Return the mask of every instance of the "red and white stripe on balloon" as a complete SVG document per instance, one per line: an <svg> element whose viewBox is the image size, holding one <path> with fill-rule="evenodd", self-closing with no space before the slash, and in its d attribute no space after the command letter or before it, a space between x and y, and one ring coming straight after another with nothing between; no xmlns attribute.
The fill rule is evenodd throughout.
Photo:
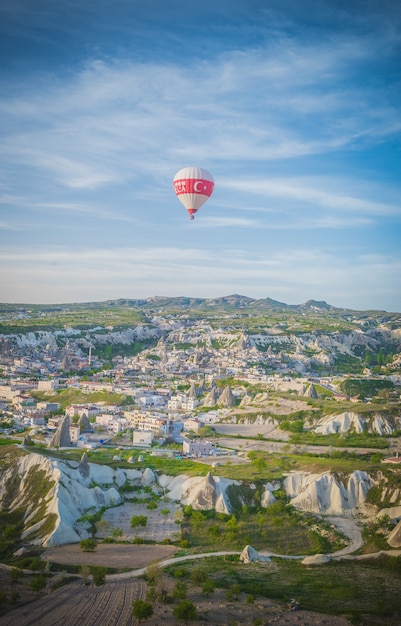
<svg viewBox="0 0 401 626"><path fill-rule="evenodd" d="M177 172L174 178L174 189L177 196L187 210L192 220L195 214L198 210L208 199L212 195L214 187L214 180L212 175L206 169L198 167L185 167Z"/></svg>

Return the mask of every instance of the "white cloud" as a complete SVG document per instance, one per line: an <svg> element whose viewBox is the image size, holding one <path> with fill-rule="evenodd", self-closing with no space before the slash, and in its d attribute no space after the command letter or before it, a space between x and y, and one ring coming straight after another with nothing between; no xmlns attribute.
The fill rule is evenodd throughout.
<svg viewBox="0 0 401 626"><path fill-rule="evenodd" d="M41 79L37 85L21 86L20 94L2 97L0 107L7 132L2 147L4 154L15 163L29 164L50 174L68 187L88 189L133 178L133 173L149 169L149 162L161 167L171 157L178 159L195 154L206 159L235 159L267 161L323 153L354 143L356 139L397 132L401 126L401 117L397 103L383 107L381 93L359 82L350 87L348 66L352 61L371 62L373 52L368 41L356 43L341 35L339 40L304 46L293 43L233 52L214 60L178 65L163 63L136 63L124 60L107 63L93 60L80 73L53 80Z"/></svg>
<svg viewBox="0 0 401 626"><path fill-rule="evenodd" d="M277 252L247 252L240 248L227 248L218 252L210 249L154 248L126 249L63 249L56 248L45 251L27 250L1 253L0 261L5 271L2 276L2 293L8 294L7 301L58 302L73 300L107 299L114 297L148 297L152 295L179 295L211 297L237 292L253 297L272 297L290 303L299 303L309 298L325 299L336 305L358 308L372 308L371 284L375 284L383 303L395 303L395 292L400 293L401 263L399 259L381 255L361 256L351 259L316 248ZM396 310L395 305L388 304L386 308ZM46 286L52 284L51 290Z"/></svg>

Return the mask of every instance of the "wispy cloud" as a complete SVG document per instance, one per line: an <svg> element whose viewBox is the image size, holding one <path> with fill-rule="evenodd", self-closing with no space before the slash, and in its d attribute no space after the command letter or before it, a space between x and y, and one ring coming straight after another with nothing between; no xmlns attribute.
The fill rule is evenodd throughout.
<svg viewBox="0 0 401 626"><path fill-rule="evenodd" d="M208 159L255 159L268 161L329 152L342 146L353 146L356 141L374 141L380 136L397 132L401 127L401 116L396 99L384 107L381 91L359 82L351 87L348 65L356 60L367 68L374 55L369 41L355 43L341 35L338 41L300 46L295 43L229 53L212 62L205 61L199 64L145 63L117 60L109 63L94 61L78 73L54 80L42 78L37 85L31 84L2 97L0 105L4 125L2 150L9 160L47 172L68 187L90 189L131 179L134 172L148 170L151 153L161 168L166 156L177 160L195 154Z"/></svg>
<svg viewBox="0 0 401 626"><path fill-rule="evenodd" d="M315 206L342 211L349 211L353 213L363 213L369 215L401 215L401 204L384 203L380 200L374 201L367 198L358 196L361 192L357 185L362 186L362 180L358 184L357 180L350 181L336 178L334 182L327 177L319 179L307 177L296 178L290 177L270 179L264 178L231 179L223 178L219 182L224 187L252 194L262 195L268 198L274 197L279 198L285 198ZM364 192L374 193L379 197L380 189L375 189L368 183L364 183ZM335 190L334 185L344 190L351 188L347 192Z"/></svg>
<svg viewBox="0 0 401 626"><path fill-rule="evenodd" d="M340 306L357 306L358 294L350 297L350 286L357 286L360 293L369 293L369 285L372 281L380 285L381 297L391 299L395 289L401 288L401 262L399 258L382 255L360 255L352 259L315 248L276 252L247 252L242 249L227 248L220 251L204 248L193 249L171 248L111 249L66 249L54 248L46 251L22 250L18 252L1 252L0 262L6 270L1 280L4 288L14 284L14 301L61 302L68 300L69 294L76 293L74 300L103 299L125 296L146 297L153 295L181 295L216 296L235 291L254 297L276 297L292 304L296 296L300 302L309 297L327 298L327 283L330 282L331 303ZM216 280L211 281L207 277L211 271L216 272ZM45 286L47 280L53 285L51 292ZM369 297L365 295L366 308L369 308Z"/></svg>
<svg viewBox="0 0 401 626"><path fill-rule="evenodd" d="M8 299L54 301L162 294L217 295L233 291L260 297L267 295L290 302L310 297L330 300L329 293L345 306L347 298L394 300L399 284L399 263L389 252L399 249L400 183L395 164L398 157L401 122L399 95L400 9L390 10L386 0L377 8L372 0L358 15L351 6L315 1L276 0L258 3L207 0L194 8L200 21L183 30L188 18L180 0L164 3L138 3L89 1L77 10L77 0L38 0L39 9L34 11L29 0L4 1L0 13L8 27L7 41L27 42L26 55L38 45L38 56L62 49L69 51L46 72L35 72L33 63L24 75L0 69L0 231L2 235L2 291ZM191 223L173 193L172 176L180 167L197 163L213 170L216 182L214 195ZM18 50L13 63L18 67Z"/></svg>

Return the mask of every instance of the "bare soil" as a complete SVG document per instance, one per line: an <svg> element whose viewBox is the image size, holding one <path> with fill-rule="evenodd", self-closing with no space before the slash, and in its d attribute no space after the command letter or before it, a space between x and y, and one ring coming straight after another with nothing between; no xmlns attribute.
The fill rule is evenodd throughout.
<svg viewBox="0 0 401 626"><path fill-rule="evenodd" d="M26 588L27 582L10 583L7 571L0 570L0 585L6 592L11 585L13 589L26 590L25 596L19 599L21 604L0 618L0 626L77 626L134 626L136 623L132 615L132 605L135 599L146 599L146 583L141 579L107 580L104 585L96 587L92 584L85 584L82 580L73 581L54 591L48 586L39 599L34 599L34 594ZM237 600L227 601L224 590L218 590L207 598L198 588L189 586L187 599L194 603L199 618L190 622L194 626L230 626L234 625L253 626L258 619L260 624L274 624L278 626L350 626L350 622L343 618L302 610L291 612L288 606L263 598L257 598L253 604L248 603L245 595L241 594ZM148 626L171 626L182 623L173 616L178 600L168 603L152 602L154 612L152 617L142 622ZM172 590L175 581L166 577L165 584Z"/></svg>
<svg viewBox="0 0 401 626"><path fill-rule="evenodd" d="M155 544L156 545L104 544L98 544L97 548L92 552L83 552L80 548L79 544L67 544L69 545L60 546L46 550L42 556L42 558L51 562L60 564L71 565L103 566L112 568L123 569L139 569L147 566L156 560L159 561L171 558L177 550L176 546Z"/></svg>

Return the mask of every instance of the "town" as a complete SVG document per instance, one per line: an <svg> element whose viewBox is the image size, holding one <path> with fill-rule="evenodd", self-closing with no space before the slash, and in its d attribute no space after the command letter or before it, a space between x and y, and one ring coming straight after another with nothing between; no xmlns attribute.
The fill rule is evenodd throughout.
<svg viewBox="0 0 401 626"><path fill-rule="evenodd" d="M197 457L217 454L216 443L209 435L222 424L236 423L240 412L250 404L257 391L265 392L265 399L280 392L298 398L323 396L339 402L348 401L357 404L371 401L369 395L344 391L344 382L355 377L394 403L398 400L401 381L400 339L396 323L400 316L381 313L375 316L334 309L325 303L309 303L308 308L314 315L314 328L300 333L300 324L306 310L295 311L283 304L281 314L267 326L252 308L255 303L240 296L232 296L214 304L202 319L198 310L203 301L188 309L182 303L153 301L139 325L122 327L117 316L116 325L82 327L82 318L75 327L52 330L49 313L40 309L33 314L20 307L16 313L3 312L4 320L28 324L37 329L18 333L3 333L0 337L2 432L6 435L28 432L51 447L74 446L89 449L110 445L130 446L137 448L163 447L168 442L178 444L174 453ZM398 431L396 418L392 426L388 421L384 430L376 429L379 435ZM143 302L130 305L137 312ZM136 354L131 354L133 345L137 347Z"/></svg>

